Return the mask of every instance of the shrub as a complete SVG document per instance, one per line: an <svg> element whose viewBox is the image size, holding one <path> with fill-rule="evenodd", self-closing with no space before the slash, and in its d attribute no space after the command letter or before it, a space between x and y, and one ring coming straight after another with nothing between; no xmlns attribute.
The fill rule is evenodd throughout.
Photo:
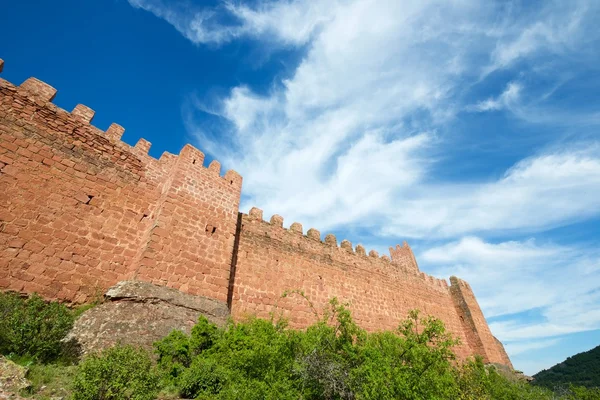
<svg viewBox="0 0 600 400"><path fill-rule="evenodd" d="M99 354L93 354L87 357L79 366L73 384L73 400L146 400L154 399L159 389L159 380L158 375L153 367L151 358L145 350L129 346L116 346L106 350Z"/></svg>
<svg viewBox="0 0 600 400"><path fill-rule="evenodd" d="M573 388L561 394L533 386L511 375L502 375L492 366L486 366L480 357L460 364L452 350L458 341L449 334L440 320L432 317L423 317L416 311L411 311L395 331L368 333L356 325L347 306L333 299L314 325L300 331L288 329L285 321L250 319L243 322L231 323L221 330L201 317L189 336L176 331L155 345L162 370L169 373L179 394L185 398L230 400L245 399L352 399L377 400L382 399L539 400L561 399L566 400L599 400L597 392L580 388Z"/></svg>
<svg viewBox="0 0 600 400"><path fill-rule="evenodd" d="M450 349L459 342L447 333L441 321L430 317L420 319L418 311L411 311L407 319L403 321L396 332L386 332L369 334L365 342L357 345L360 362L352 372L354 393L359 397L366 399L396 398L409 399L440 398L447 399L456 398L458 390L452 372L452 361L455 357Z"/></svg>
<svg viewBox="0 0 600 400"><path fill-rule="evenodd" d="M178 330L174 330L167 336L154 344L155 352L158 356L157 364L162 376L163 382L166 386L173 385L177 385L178 380L183 372L190 366L192 358L190 352L190 341L188 336L184 333Z"/></svg>
<svg viewBox="0 0 600 400"><path fill-rule="evenodd" d="M22 357L29 357L41 362L48 362L53 361L60 357L63 349L61 342L73 325L74 318L70 310L65 306L56 302L45 302L42 298L35 294L28 298L24 298L14 293L0 293L0 353L8 355L10 354Z"/></svg>
<svg viewBox="0 0 600 400"><path fill-rule="evenodd" d="M181 386L180 394L185 398L196 398L199 394L209 397L220 393L224 385L226 372L216 363L214 359L207 359L197 358L188 370L187 369L181 378L180 388Z"/></svg>
<svg viewBox="0 0 600 400"><path fill-rule="evenodd" d="M73 365L51 364L32 364L27 366L27 372L25 377L31 384L20 392L21 394L28 397L34 394L36 399L49 399L70 398L71 393L70 389L77 367Z"/></svg>
<svg viewBox="0 0 600 400"><path fill-rule="evenodd" d="M208 321L205 316L200 316L198 322L193 328L190 336L178 330L174 330L167 336L161 340L154 343L155 352L158 356L158 365L164 385L168 386L177 385L178 381L182 374L191 364L193 359L203 351L210 348L222 333L216 326Z"/></svg>

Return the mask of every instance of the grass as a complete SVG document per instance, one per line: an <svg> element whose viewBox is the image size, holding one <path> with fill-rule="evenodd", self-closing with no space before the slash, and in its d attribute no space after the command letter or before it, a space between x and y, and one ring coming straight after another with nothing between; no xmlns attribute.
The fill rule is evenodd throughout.
<svg viewBox="0 0 600 400"><path fill-rule="evenodd" d="M47 364L48 365L37 364L33 364L28 367L28 371L26 377L31 383L30 387L21 391L20 395L26 397L35 396L35 399L44 400L49 400L56 397L63 398L69 398L71 395L71 385L76 372L77 367L73 365Z"/></svg>

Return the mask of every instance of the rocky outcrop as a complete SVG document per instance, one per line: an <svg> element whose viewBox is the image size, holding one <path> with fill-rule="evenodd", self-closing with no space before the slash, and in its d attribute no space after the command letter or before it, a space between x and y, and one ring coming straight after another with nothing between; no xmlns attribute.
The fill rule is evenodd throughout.
<svg viewBox="0 0 600 400"><path fill-rule="evenodd" d="M80 348L83 354L109 347L117 343L138 345L150 349L153 342L162 338L175 329L189 333L201 314L219 326L225 324L230 314L226 303L203 297L186 294L174 289L139 281L122 281L109 289L105 295L105 302L83 313L74 325L66 340Z"/></svg>
<svg viewBox="0 0 600 400"><path fill-rule="evenodd" d="M27 372L26 368L18 365L2 356L0 356L0 400L7 399L22 399L16 393L30 386L29 382L25 377Z"/></svg>
<svg viewBox="0 0 600 400"><path fill-rule="evenodd" d="M499 363L492 363L485 365L489 368L492 368L501 375L508 379L508 380L512 382L519 381L523 381L530 382L534 380L534 378L530 376L526 375L521 371L514 370L511 366Z"/></svg>

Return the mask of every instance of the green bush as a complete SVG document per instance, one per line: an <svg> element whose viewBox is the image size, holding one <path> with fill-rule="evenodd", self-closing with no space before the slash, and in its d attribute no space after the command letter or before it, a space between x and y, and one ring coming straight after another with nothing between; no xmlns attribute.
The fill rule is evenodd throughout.
<svg viewBox="0 0 600 400"><path fill-rule="evenodd" d="M155 398L160 390L187 398L232 400L245 399L336 399L377 400L381 399L538 400L600 400L600 390L571 386L555 391L532 385L492 366L486 366L480 358L458 363L452 349L459 342L447 332L441 321L431 317L421 317L417 311L411 311L394 331L369 333L356 325L347 306L333 299L320 316L315 310L317 322L305 330L288 329L286 321L251 319L219 328L201 316L189 335L176 330L154 345L157 358L156 366L146 351L129 346L117 346L89 356L77 368L60 365L33 366L29 375L33 383L31 393L58 393L56 388L72 386L73 400L112 399L146 400ZM46 303L36 295L26 300L14 294L0 294L0 351L15 356L47 362L61 357L61 340L73 324L73 313L59 303Z"/></svg>
<svg viewBox="0 0 600 400"><path fill-rule="evenodd" d="M159 379L149 355L145 350L129 346L116 346L106 350L99 354L93 354L87 357L79 366L73 384L73 400L149 400L155 398L159 388Z"/></svg>
<svg viewBox="0 0 600 400"><path fill-rule="evenodd" d="M61 355L63 348L61 342L73 325L74 318L70 310L65 306L56 302L45 302L42 298L35 294L28 298L24 298L14 293L0 293L0 354L15 355L21 357L28 357L40 362L49 362L58 359Z"/></svg>
<svg viewBox="0 0 600 400"><path fill-rule="evenodd" d="M457 343L445 330L441 321L431 318L420 318L417 312L412 312L395 332L369 334L355 324L348 309L333 299L317 323L302 331L287 329L285 322L253 319L219 329L202 317L189 336L177 331L155 344L161 370L178 386L180 395L187 398L246 399L376 399L398 398L411 399L434 398L456 398L459 389L454 377L452 363L454 356L450 348Z"/></svg>
<svg viewBox="0 0 600 400"><path fill-rule="evenodd" d="M176 386L181 375L190 366L192 359L190 349L189 337L184 333L178 330L174 330L170 334L160 341L155 343L155 351L158 356L157 364L161 374L163 385L168 386Z"/></svg>
<svg viewBox="0 0 600 400"><path fill-rule="evenodd" d="M459 342L449 335L440 321L430 317L421 319L417 311L411 311L407 319L403 321L397 331L369 334L365 342L357 346L361 361L352 372L354 391L359 398L370 399L401 398L406 399L440 398L449 399L457 397L458 389L452 371L452 361L455 357L450 349Z"/></svg>
<svg viewBox="0 0 600 400"><path fill-rule="evenodd" d="M181 378L180 389L181 395L185 398L194 398L199 394L203 394L207 396L212 396L218 394L223 388L225 381L226 372L216 364L215 360L209 358L205 359L201 358L197 358L191 366L186 370Z"/></svg>
<svg viewBox="0 0 600 400"><path fill-rule="evenodd" d="M251 319L218 328L202 317L189 336L176 331L155 345L161 370L183 398L232 400L243 399L357 399L372 400L387 399L536 400L564 399L599 400L593 392L574 387L567 393L559 394L530 385L526 381L500 374L494 367L484 365L480 358L459 364L452 350L459 342L447 332L441 321L431 317L421 317L417 311L411 311L396 331L368 333L355 324L347 307L334 298L315 324L302 331L288 329L285 321Z"/></svg>
<svg viewBox="0 0 600 400"><path fill-rule="evenodd" d="M485 366L480 357L478 357L473 360L469 360L455 370L456 378L459 388L460 397L457 397L462 400L482 400L505 399L524 400L565 399L561 396L558 396L548 390L536 387L523 380L517 379L508 379L497 371L495 367L491 366Z"/></svg>

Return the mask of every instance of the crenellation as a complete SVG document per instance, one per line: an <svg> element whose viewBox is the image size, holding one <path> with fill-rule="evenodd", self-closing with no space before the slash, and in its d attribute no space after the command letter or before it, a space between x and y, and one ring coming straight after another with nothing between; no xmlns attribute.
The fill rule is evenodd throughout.
<svg viewBox="0 0 600 400"><path fill-rule="evenodd" d="M340 248L341 248L352 253L354 252L353 249L352 243L349 241L345 239L340 243Z"/></svg>
<svg viewBox="0 0 600 400"><path fill-rule="evenodd" d="M279 228L283 228L283 217L282 217L279 215L276 214L271 217L270 222L271 226Z"/></svg>
<svg viewBox="0 0 600 400"><path fill-rule="evenodd" d="M321 240L321 234L319 230L312 228L310 228L307 232L307 237L318 242L322 241Z"/></svg>
<svg viewBox="0 0 600 400"><path fill-rule="evenodd" d="M35 291L47 298L76 303L88 302L96 293L126 279L142 280L172 287L187 293L204 296L228 305L234 318L250 314L268 318L276 303L288 315L292 327L304 327L315 318L301 298L289 297L279 303L283 291L299 289L306 292L317 308L325 306L332 296L351 302L357 323L369 330L394 329L410 309L418 308L441 319L462 343L456 350L460 358L480 353L486 361L511 365L502 345L491 334L469 284L455 277L448 282L420 272L413 252L407 242L391 247L389 256L370 251L345 239L338 245L335 235L327 234L322 242L320 231L310 227L304 236L302 224L294 222L285 230L282 217L274 214L269 223L263 220L263 210L253 207L247 215L239 213L242 176L230 169L221 177L221 164L214 159L206 169L204 152L186 144L177 155L164 152L158 160L148 155L151 143L141 138L134 147L120 140L125 129L114 122L105 132L90 124L95 112L80 103L70 113L51 103L57 90L43 82L31 77L18 87L0 78L0 223L5 240L0 242L0 273L0 288L30 293Z"/></svg>
<svg viewBox="0 0 600 400"><path fill-rule="evenodd" d="M183 163L196 165L202 168L205 156L204 153L187 143L182 149L179 154L179 158Z"/></svg>
<svg viewBox="0 0 600 400"><path fill-rule="evenodd" d="M303 229L302 224L301 224L297 222L293 222L290 227L290 231L298 233L302 235L303 233Z"/></svg>
<svg viewBox="0 0 600 400"><path fill-rule="evenodd" d="M78 104L73 110L71 114L85 123L90 124L95 114L95 111L88 107L82 104Z"/></svg>
<svg viewBox="0 0 600 400"><path fill-rule="evenodd" d="M148 155L151 145L151 143L145 139L144 138L140 138L134 147L133 151L137 154L140 155Z"/></svg>
<svg viewBox="0 0 600 400"><path fill-rule="evenodd" d="M19 86L19 89L24 91L33 97L40 100L47 102L51 102L55 97L57 93L56 89L46 83L41 81L34 77L30 77L24 82Z"/></svg>
<svg viewBox="0 0 600 400"><path fill-rule="evenodd" d="M162 163L170 163L177 159L177 156L169 152L166 151L162 153L159 159L159 162Z"/></svg>
<svg viewBox="0 0 600 400"><path fill-rule="evenodd" d="M220 176L221 164L216 160L212 160L210 164L209 165L208 170L211 171L217 175Z"/></svg>
<svg viewBox="0 0 600 400"><path fill-rule="evenodd" d="M366 251L364 247L360 244L358 244L355 249L355 253L360 256L366 256Z"/></svg>
<svg viewBox="0 0 600 400"><path fill-rule="evenodd" d="M106 129L105 135L109 140L114 141L120 141L123 134L125 130L123 127L118 124L114 123L112 123L107 130Z"/></svg>
<svg viewBox="0 0 600 400"><path fill-rule="evenodd" d="M232 186L240 190L241 190L242 186L242 182L243 180L240 174L234 170L228 170L225 174L223 178Z"/></svg>
<svg viewBox="0 0 600 400"><path fill-rule="evenodd" d="M248 215L253 219L255 219L261 221L263 220L263 210L260 209L256 207L252 207L250 210Z"/></svg>
<svg viewBox="0 0 600 400"><path fill-rule="evenodd" d="M324 243L329 246L333 247L337 247L337 240L335 235L331 234L327 234L325 237Z"/></svg>

